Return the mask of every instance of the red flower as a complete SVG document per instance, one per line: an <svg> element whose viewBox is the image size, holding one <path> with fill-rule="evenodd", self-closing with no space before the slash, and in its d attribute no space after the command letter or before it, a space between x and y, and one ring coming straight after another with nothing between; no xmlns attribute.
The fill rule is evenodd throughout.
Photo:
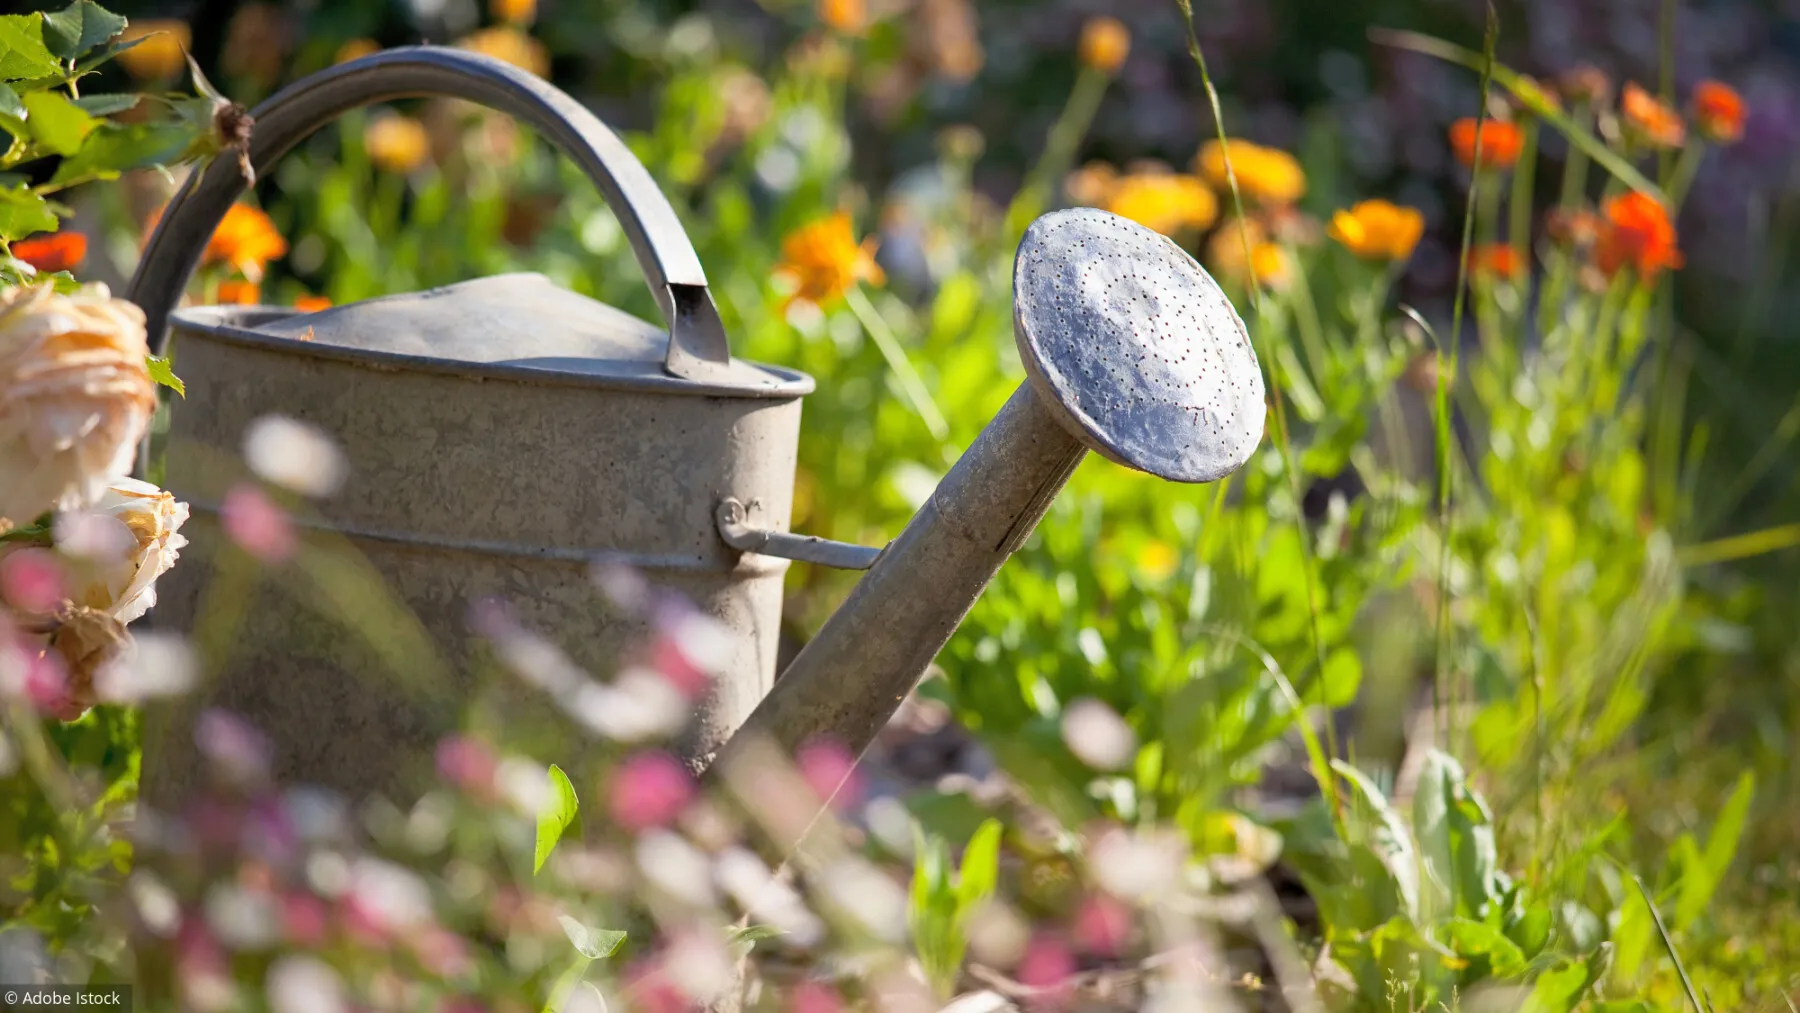
<svg viewBox="0 0 1800 1013"><path fill-rule="evenodd" d="M1518 162L1523 146L1523 135L1519 127L1510 122L1489 119L1479 125L1479 133L1481 163L1483 167L1508 168ZM1477 122L1474 118L1463 118L1453 123L1449 135L1450 142L1456 157L1463 165L1473 167L1476 158Z"/></svg>
<svg viewBox="0 0 1800 1013"><path fill-rule="evenodd" d="M1671 148L1680 146L1685 138L1685 127L1679 115L1636 83L1627 83L1621 95L1621 112L1630 132L1655 147Z"/></svg>
<svg viewBox="0 0 1800 1013"><path fill-rule="evenodd" d="M1733 143L1741 139L1746 113L1743 99L1735 89L1715 80L1701 81L1695 88L1692 97L1692 114L1696 127L1702 136L1717 143Z"/></svg>
<svg viewBox="0 0 1800 1013"><path fill-rule="evenodd" d="M1621 267L1629 265L1645 280L1651 279L1663 268L1680 268L1684 262L1677 245L1676 231L1665 207L1647 195L1636 191L1608 200L1603 209L1604 224L1595 249L1596 264L1608 276L1614 275Z"/></svg>
<svg viewBox="0 0 1800 1013"><path fill-rule="evenodd" d="M51 273L73 270L85 259L88 242L86 236L77 232L61 232L37 236L11 243L11 252L14 257L31 265L39 271Z"/></svg>
<svg viewBox="0 0 1800 1013"><path fill-rule="evenodd" d="M1509 280L1523 277L1527 272L1527 264L1517 247L1507 243L1489 243L1478 245L1471 249L1468 258L1467 270L1471 276L1484 278Z"/></svg>

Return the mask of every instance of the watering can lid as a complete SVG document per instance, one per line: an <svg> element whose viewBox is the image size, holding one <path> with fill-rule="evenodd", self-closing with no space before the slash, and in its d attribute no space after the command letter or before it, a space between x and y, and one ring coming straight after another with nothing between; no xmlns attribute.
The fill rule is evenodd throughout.
<svg viewBox="0 0 1800 1013"><path fill-rule="evenodd" d="M379 297L311 313L297 313L239 328L229 326L214 307L176 313L179 324L219 336L274 337L303 341L320 352L372 353L378 358L398 357L430 365L462 364L479 373L552 375L571 382L658 389L670 392L792 396L808 393L813 385L803 374L733 359L724 374L700 383L671 376L662 369L669 343L667 332L624 311L560 287L541 274L520 272L485 277L424 291Z"/></svg>

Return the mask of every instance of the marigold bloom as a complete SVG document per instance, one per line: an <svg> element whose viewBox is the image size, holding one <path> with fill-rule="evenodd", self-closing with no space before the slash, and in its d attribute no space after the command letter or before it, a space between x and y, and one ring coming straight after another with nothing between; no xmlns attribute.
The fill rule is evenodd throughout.
<svg viewBox="0 0 1800 1013"><path fill-rule="evenodd" d="M1655 147L1670 148L1680 146L1685 139L1685 125L1678 114L1635 83L1627 83L1621 95L1621 112L1630 133Z"/></svg>
<svg viewBox="0 0 1800 1013"><path fill-rule="evenodd" d="M817 11L821 21L835 31L852 35L861 33L866 26L867 20L866 0L819 0Z"/></svg>
<svg viewBox="0 0 1800 1013"><path fill-rule="evenodd" d="M489 10L493 17L504 22L521 25L529 24L535 17L537 4L535 0L489 0Z"/></svg>
<svg viewBox="0 0 1800 1013"><path fill-rule="evenodd" d="M1725 144L1734 143L1742 138L1746 112L1743 100L1737 91L1719 81L1708 80L1700 82L1695 88L1692 97L1692 113L1694 122L1700 134L1708 140Z"/></svg>
<svg viewBox="0 0 1800 1013"><path fill-rule="evenodd" d="M334 64L342 64L371 55L381 51L381 46L372 39L359 37L351 39L343 43L336 52L334 58Z"/></svg>
<svg viewBox="0 0 1800 1013"><path fill-rule="evenodd" d="M1305 194L1306 178L1299 162L1287 152L1262 146L1240 139L1231 139L1228 146L1230 167L1235 173L1240 193L1252 200L1273 205L1291 204ZM1206 179L1221 190L1229 189L1226 160L1227 148L1215 140L1202 145L1197 161L1198 169Z"/></svg>
<svg viewBox="0 0 1800 1013"><path fill-rule="evenodd" d="M1201 230L1210 225L1217 217L1217 199L1198 177L1171 173L1140 173L1123 178L1107 202L1107 210L1166 235L1173 235L1185 230Z"/></svg>
<svg viewBox="0 0 1800 1013"><path fill-rule="evenodd" d="M498 59L542 77L549 73L549 53L540 41L512 26L495 26L475 32L456 44L459 48Z"/></svg>
<svg viewBox="0 0 1800 1013"><path fill-rule="evenodd" d="M1333 215L1329 231L1330 236L1362 259L1398 261L1409 258L1423 234L1424 222L1422 214L1415 208L1396 205L1384 199L1373 199L1360 202L1348 210L1337 210Z"/></svg>
<svg viewBox="0 0 1800 1013"><path fill-rule="evenodd" d="M431 140L425 127L418 119L397 115L388 115L375 118L369 122L364 132L363 142L371 162L383 171L398 175L410 174L424 164L431 153Z"/></svg>
<svg viewBox="0 0 1800 1013"><path fill-rule="evenodd" d="M1636 191L1607 200L1603 208L1604 223L1594 250L1595 264L1610 278L1623 266L1630 266L1644 280L1652 279L1663 268L1675 269L1682 266L1683 258L1677 246L1677 233L1666 209L1651 196Z"/></svg>
<svg viewBox="0 0 1800 1013"><path fill-rule="evenodd" d="M128 472L134 451L155 406L155 387L145 363L149 353L142 310L127 301L111 298L104 286L92 286L74 295L57 295L48 284L21 286L0 293L0 476L0 515L25 524L47 511L76 509L98 501L111 481Z"/></svg>
<svg viewBox="0 0 1800 1013"><path fill-rule="evenodd" d="M796 288L791 298L822 305L840 296L860 280L881 285L885 280L883 272L874 259L874 236L858 245L848 212L838 212L803 226L784 239L781 259L775 273Z"/></svg>
<svg viewBox="0 0 1800 1013"><path fill-rule="evenodd" d="M1490 279L1511 280L1524 277L1529 269L1526 260L1517 247L1508 243L1488 243L1475 245L1470 251L1467 260L1467 270L1471 276Z"/></svg>
<svg viewBox="0 0 1800 1013"><path fill-rule="evenodd" d="M237 279L229 279L219 282L216 298L218 305L241 305L250 306L259 305L261 299L260 286L257 282Z"/></svg>
<svg viewBox="0 0 1800 1013"><path fill-rule="evenodd" d="M264 212L250 205L234 204L221 221L210 240L203 256L203 262L229 264L254 282L260 279L267 263L286 255L288 244Z"/></svg>
<svg viewBox="0 0 1800 1013"><path fill-rule="evenodd" d="M1121 21L1108 15L1090 18L1083 26L1078 47L1079 60L1087 66L1107 74L1116 73L1129 55L1131 40L1129 31Z"/></svg>
<svg viewBox="0 0 1800 1013"><path fill-rule="evenodd" d="M120 52L116 59L132 77L142 81L161 81L176 76L186 65L186 50L191 44L191 30L186 22L173 19L145 19L131 22L119 37L120 44L143 40L131 48Z"/></svg>
<svg viewBox="0 0 1800 1013"><path fill-rule="evenodd" d="M1479 124L1480 158L1482 167L1506 169L1516 164L1523 149L1523 133L1517 125L1502 120L1487 119ZM1464 118L1456 121L1450 129L1449 139L1456 158L1463 165L1473 167L1475 163L1478 132L1477 119Z"/></svg>
<svg viewBox="0 0 1800 1013"><path fill-rule="evenodd" d="M1240 226L1236 220L1227 220L1211 235L1206 248L1206 264L1220 274L1241 284L1246 281L1245 260L1246 231L1250 250L1251 273L1259 284L1278 288L1289 278L1291 266L1286 253L1279 244L1270 240L1264 228L1253 222Z"/></svg>
<svg viewBox="0 0 1800 1013"><path fill-rule="evenodd" d="M296 298L293 308L302 313L311 313L331 308L333 304L331 299L323 296L307 295Z"/></svg>
<svg viewBox="0 0 1800 1013"><path fill-rule="evenodd" d="M12 256L29 264L39 271L52 273L74 269L84 260L88 245L87 236L78 232L59 232L29 238L12 243L10 248Z"/></svg>

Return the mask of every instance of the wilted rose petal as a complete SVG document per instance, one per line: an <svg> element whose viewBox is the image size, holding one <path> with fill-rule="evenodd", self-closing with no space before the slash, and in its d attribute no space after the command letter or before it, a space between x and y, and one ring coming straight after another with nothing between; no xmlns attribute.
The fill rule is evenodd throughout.
<svg viewBox="0 0 1800 1013"><path fill-rule="evenodd" d="M1071 752L1084 763L1097 770L1108 771L1121 769L1135 757L1137 743L1133 732L1111 707L1090 697L1073 701L1064 712L1062 720L1063 739Z"/></svg>
<svg viewBox="0 0 1800 1013"><path fill-rule="evenodd" d="M271 564L281 563L292 556L297 547L298 538L288 514L278 506L256 485L241 482L227 493L221 508L221 520L226 533L239 547L263 562Z"/></svg>
<svg viewBox="0 0 1800 1013"><path fill-rule="evenodd" d="M807 744L797 753L796 762L802 776L821 800L830 800L833 807L842 809L854 807L861 800L863 784L856 768L856 757L834 739L821 739Z"/></svg>
<svg viewBox="0 0 1800 1013"><path fill-rule="evenodd" d="M1101 957L1115 957L1122 951L1129 940L1133 926L1132 910L1117 899L1105 894L1096 894L1086 898L1076 912L1073 928L1074 941L1084 952Z"/></svg>
<svg viewBox="0 0 1800 1013"><path fill-rule="evenodd" d="M49 642L50 650L61 659L65 677L65 688L70 708L83 713L98 702L97 681L102 671L117 664L130 648L131 639L123 623L104 612L80 606L65 606L58 609Z"/></svg>
<svg viewBox="0 0 1800 1013"><path fill-rule="evenodd" d="M306 956L290 955L279 959L270 967L264 980L271 1013L339 1013L346 1009L341 980L329 966L318 959Z"/></svg>
<svg viewBox="0 0 1800 1013"><path fill-rule="evenodd" d="M318 427L286 417L272 415L260 418L251 424L245 436L244 452L246 460L254 472L265 480L305 496L323 498L337 491L345 478L347 466L334 440Z"/></svg>
<svg viewBox="0 0 1800 1013"><path fill-rule="evenodd" d="M613 820L626 830L636 832L668 825L684 810L693 797L694 784L686 769L670 755L660 752L643 752L629 758L612 772L608 801Z"/></svg>
<svg viewBox="0 0 1800 1013"><path fill-rule="evenodd" d="M27 547L12 549L0 548L0 595L15 611L26 614L51 613L65 597L65 568L53 552L41 548Z"/></svg>

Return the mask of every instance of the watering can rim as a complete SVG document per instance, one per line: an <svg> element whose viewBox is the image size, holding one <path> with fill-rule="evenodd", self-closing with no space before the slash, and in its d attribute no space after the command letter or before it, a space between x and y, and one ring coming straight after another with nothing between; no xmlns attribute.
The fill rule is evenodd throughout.
<svg viewBox="0 0 1800 1013"><path fill-rule="evenodd" d="M689 380L662 373L653 362L642 373L585 372L561 366L529 365L530 360L482 362L310 341L263 330L268 323L309 315L288 306L194 306L171 313L172 331L246 348L309 359L325 359L389 371L403 371L530 384L658 394L776 400L793 400L814 392L817 383L809 374L786 367L736 358L736 362L759 371L767 379L763 384Z"/></svg>

